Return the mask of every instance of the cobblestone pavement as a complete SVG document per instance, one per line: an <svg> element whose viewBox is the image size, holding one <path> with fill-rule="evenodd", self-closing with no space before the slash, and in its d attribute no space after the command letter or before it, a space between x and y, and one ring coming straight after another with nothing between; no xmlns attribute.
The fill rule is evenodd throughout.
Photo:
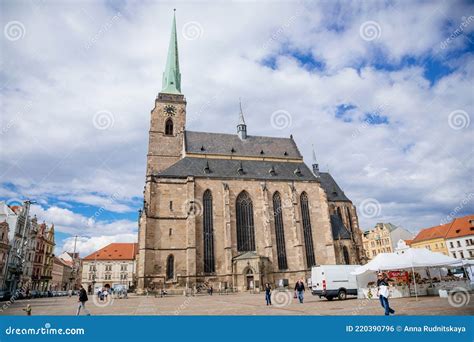
<svg viewBox="0 0 474 342"><path fill-rule="evenodd" d="M180 296L172 296L164 298L158 298L132 295L127 299L113 299L106 303L100 302L91 295L86 305L92 315L383 315L383 310L377 300L367 300L349 299L345 301L334 300L330 302L311 295L306 296L304 304L300 304L292 297L291 293L281 293L273 299L274 306L265 306L264 294L254 294L242 293L238 294L188 297ZM450 305L448 299L436 297L420 297L418 301L414 298L407 298L391 299L390 304L396 311L396 315L474 315L474 295L465 298L464 305L457 307ZM16 301L2 311L0 315L26 315L22 309L31 303L33 315L75 315L77 306L77 298L58 297ZM7 303L2 301L1 306Z"/></svg>

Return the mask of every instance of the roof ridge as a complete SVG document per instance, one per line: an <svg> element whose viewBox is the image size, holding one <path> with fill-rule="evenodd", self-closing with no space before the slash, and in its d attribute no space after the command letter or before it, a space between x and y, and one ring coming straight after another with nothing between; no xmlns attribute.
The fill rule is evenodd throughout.
<svg viewBox="0 0 474 342"><path fill-rule="evenodd" d="M238 134L234 133L229 133L211 132L197 131L185 130L185 132L193 133L206 134L225 135L238 136ZM293 139L292 139L288 137L268 136L262 135L247 135L247 137L259 137L266 138L279 139L292 140L296 147L298 147L297 146Z"/></svg>

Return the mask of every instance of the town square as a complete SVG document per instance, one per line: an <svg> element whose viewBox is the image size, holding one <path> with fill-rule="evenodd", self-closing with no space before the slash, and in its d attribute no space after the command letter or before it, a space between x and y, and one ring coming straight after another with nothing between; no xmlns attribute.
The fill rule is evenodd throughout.
<svg viewBox="0 0 474 342"><path fill-rule="evenodd" d="M0 317L0 339L18 334L40 334L21 326L45 317L80 322L116 322L121 332L120 316L143 316L158 321L172 317L208 316L265 317L289 316L315 320L322 316L340 316L348 319L317 325L323 335L338 323L337 333L351 339L356 320L367 319L360 332L408 333L411 339L425 330L402 319L434 319L430 337L457 331L463 339L472 333L474 310L474 141L472 130L474 62L474 6L472 1L250 1L246 2L94 1L63 2L1 0L2 32L0 70ZM153 336L148 325L139 332L143 338ZM94 326L94 339L103 340L103 331ZM51 321L38 328L50 335Z"/></svg>
<svg viewBox="0 0 474 342"><path fill-rule="evenodd" d="M106 303L99 300L90 299L87 306L92 315L160 315L175 316L198 315L298 315L345 315L349 316L362 315L380 315L380 303L375 300L367 300L349 299L343 302L337 301L330 302L324 299L309 295L306 299L304 304L299 304L296 299L290 298L286 294L282 296L281 302L276 302L270 307L265 305L264 294L239 293L224 295L215 294L211 296L204 294L193 296L171 296L163 298L159 296L150 295L141 296L131 295L126 299L121 298L111 299ZM471 295L469 304L456 307L451 305L446 298L430 297L420 298L417 302L416 298L400 298L391 302L398 315L406 316L411 315L471 315L474 311L474 296ZM25 315L24 309L26 305L30 304L34 315L76 315L77 298L64 297L42 298L18 301L3 311L0 315Z"/></svg>

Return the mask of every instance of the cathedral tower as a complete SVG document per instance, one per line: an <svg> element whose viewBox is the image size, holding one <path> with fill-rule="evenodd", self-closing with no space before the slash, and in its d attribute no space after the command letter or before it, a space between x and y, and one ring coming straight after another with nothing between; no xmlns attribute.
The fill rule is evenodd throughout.
<svg viewBox="0 0 474 342"><path fill-rule="evenodd" d="M186 119L186 101L181 91L181 76L179 67L178 46L176 28L176 18L174 14L166 66L162 80L162 89L155 101L155 106L151 113L151 119L149 135L149 146L147 158L147 176L154 174L165 169L176 162L182 157L185 125Z"/></svg>

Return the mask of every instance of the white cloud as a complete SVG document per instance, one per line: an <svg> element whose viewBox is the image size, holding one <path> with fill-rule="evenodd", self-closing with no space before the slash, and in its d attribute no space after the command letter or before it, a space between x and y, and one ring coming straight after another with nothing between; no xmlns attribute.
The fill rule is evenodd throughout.
<svg viewBox="0 0 474 342"><path fill-rule="evenodd" d="M79 253L81 257L85 257L94 252L106 246L111 243L118 242L137 242L137 234L118 234L113 236L107 235L98 236L90 237L80 237L75 241L75 237L68 238L64 240L62 246L58 246L56 249L57 252L65 251L70 252L74 252L74 245L76 244L75 250Z"/></svg>
<svg viewBox="0 0 474 342"><path fill-rule="evenodd" d="M311 145L315 144L322 169L328 165L333 175L356 205L370 197L381 202L383 216L372 219L360 218L362 227L367 228L381 220L390 220L412 229L435 224L455 207L473 187L472 127L474 119L472 87L474 65L471 54L448 60L457 70L432 86L424 76L424 66L412 66L393 71L377 70L373 64L389 61L396 64L405 57L442 59L465 43L466 36L459 36L440 52L439 47L467 13L472 13L473 6L462 2L454 4L440 1L427 3L403 2L388 4L379 2L309 3L237 3L207 6L202 4L180 3L177 14L183 91L188 101L188 130L235 132L238 109L238 98L242 96L249 134L294 136L304 155L309 157ZM48 198L100 207L119 213L130 212L143 191L147 149L149 114L160 87L168 44L172 5L128 2L117 10L100 3L63 4L42 2L31 6L24 3L2 3L1 28L10 20L22 21L26 29L25 37L17 41L1 40L2 58L0 78L1 124L0 179L16 186L17 193L2 186L0 193L3 197L35 198L45 204ZM115 227L122 234L131 234L137 223L124 220L101 222L102 216L88 226L88 218L74 212L74 208L63 209L54 206L37 212L64 232L74 234L83 229L91 236L112 236ZM325 71L309 71L287 54L288 50L310 53L326 65ZM448 123L448 115L459 108L470 115L472 125L462 130L453 130ZM292 114L292 126L282 131L273 129L269 121L275 110L285 110ZM371 19L381 26L380 38L369 42L360 38L360 25ZM185 40L181 34L183 24L198 21L204 30L197 40ZM377 111L388 118L390 125L367 126L360 121L366 113ZM106 130L96 129L93 121L95 113L105 110L113 115L113 124ZM343 122L334 117L335 108L342 103L358 106L352 112L353 122ZM276 57L277 70L261 65L261 59ZM472 33L474 22L465 30Z"/></svg>

